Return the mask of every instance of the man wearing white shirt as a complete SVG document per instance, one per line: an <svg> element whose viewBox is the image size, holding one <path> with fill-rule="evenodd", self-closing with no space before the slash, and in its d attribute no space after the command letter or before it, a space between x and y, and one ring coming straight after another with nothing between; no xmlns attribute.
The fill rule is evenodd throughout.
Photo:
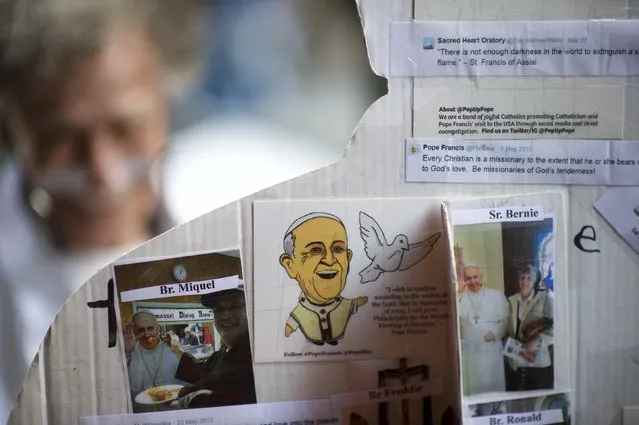
<svg viewBox="0 0 639 425"><path fill-rule="evenodd" d="M540 287L540 275L532 265L526 265L518 271L518 279L519 291L508 299L510 307L509 336L523 343L523 358L517 359L508 357L508 363L511 371L507 390L518 391L529 390L550 389L554 388L554 373L552 359L554 304L554 296L552 292Z"/></svg>
<svg viewBox="0 0 639 425"><path fill-rule="evenodd" d="M172 353L170 345L166 345L160 338L160 328L154 315L143 311L132 315L131 324L124 329L125 355L126 354L130 393L135 412L154 410L166 410L167 406L142 405L136 402L136 396L149 389L157 386L177 384L186 386L186 382L176 379L175 377L179 362L178 358Z"/></svg>
<svg viewBox="0 0 639 425"><path fill-rule="evenodd" d="M478 265L468 264L463 269L463 274L465 288L459 296L459 309L460 331L462 358L462 378L464 395L470 395L489 392L500 392L506 389L502 339L506 334L509 312L507 299L501 292L484 286L482 273Z"/></svg>
<svg viewBox="0 0 639 425"><path fill-rule="evenodd" d="M0 111L0 126L13 156L0 172L0 292L15 308L0 311L0 324L2 341L20 341L0 353L0 423L5 423L11 406L51 322L68 297L101 268L135 246L172 227L161 206L159 171L168 138L170 104L196 73L200 56L198 44L200 11L195 0L136 1L120 0L6 0L0 6Z"/></svg>

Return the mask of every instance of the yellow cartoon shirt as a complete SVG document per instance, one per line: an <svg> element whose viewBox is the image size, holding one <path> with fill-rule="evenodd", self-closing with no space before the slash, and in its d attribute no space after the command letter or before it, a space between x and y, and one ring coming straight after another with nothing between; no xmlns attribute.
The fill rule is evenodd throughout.
<svg viewBox="0 0 639 425"><path fill-rule="evenodd" d="M299 299L298 304L290 314L287 324L295 331L299 328L307 339L311 342L318 344L325 342L332 342L343 338L348 321L351 315L356 313L358 308L356 300L346 299L340 296L336 297L331 303L320 305L311 303L303 293Z"/></svg>

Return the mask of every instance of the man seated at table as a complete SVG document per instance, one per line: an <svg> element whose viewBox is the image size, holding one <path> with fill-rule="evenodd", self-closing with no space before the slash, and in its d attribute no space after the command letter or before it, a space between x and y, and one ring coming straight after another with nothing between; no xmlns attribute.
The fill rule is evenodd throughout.
<svg viewBox="0 0 639 425"><path fill-rule="evenodd" d="M179 399L171 404L172 408L186 407L193 408L248 404L256 403L255 387L245 302L243 287L203 295L201 303L213 310L214 323L222 341L220 349L202 363L180 348L179 339L174 334L171 338L171 350L180 359L175 377L191 384L183 388L179 394Z"/></svg>

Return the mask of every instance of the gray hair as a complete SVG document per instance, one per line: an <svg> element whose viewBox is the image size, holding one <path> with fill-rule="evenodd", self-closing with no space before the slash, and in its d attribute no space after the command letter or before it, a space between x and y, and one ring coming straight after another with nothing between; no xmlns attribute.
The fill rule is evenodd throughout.
<svg viewBox="0 0 639 425"><path fill-rule="evenodd" d="M106 37L124 26L142 30L156 48L163 67L162 74L169 94L175 95L180 94L192 84L200 68L200 41L202 37L204 10L202 0L0 0L0 106L20 90L28 89L34 81L45 82L56 77L79 61L94 55L104 47Z"/></svg>
<svg viewBox="0 0 639 425"><path fill-rule="evenodd" d="M286 232L284 238L283 242L283 246L284 252L288 255L292 257L294 256L294 251L295 237L293 233L297 228L308 221L318 218L326 218L331 219L336 221L344 227L345 227L342 221L336 216L332 214L328 213L319 212L315 212L303 216L294 221L289 227Z"/></svg>
<svg viewBox="0 0 639 425"><path fill-rule="evenodd" d="M471 263L464 265L464 267L462 269L463 277L465 277L466 270L471 268L476 269L483 275L481 268L476 264L472 263Z"/></svg>
<svg viewBox="0 0 639 425"><path fill-rule="evenodd" d="M526 275L530 275L536 282L539 278L540 273L539 273L537 268L531 264L524 264L524 265L518 268L517 271L517 276L520 277Z"/></svg>
<svg viewBox="0 0 639 425"><path fill-rule="evenodd" d="M152 313L144 310L141 310L132 315L131 320L131 324L135 323L135 319L139 317L146 316L153 318L154 322L155 320L156 325L158 325L156 316Z"/></svg>

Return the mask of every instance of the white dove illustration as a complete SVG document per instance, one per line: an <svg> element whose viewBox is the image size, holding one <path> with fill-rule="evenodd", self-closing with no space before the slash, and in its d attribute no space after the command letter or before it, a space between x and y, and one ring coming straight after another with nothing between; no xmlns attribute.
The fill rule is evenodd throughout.
<svg viewBox="0 0 639 425"><path fill-rule="evenodd" d="M441 235L439 232L418 243L410 244L406 235L402 234L397 235L391 244L388 243L381 227L373 218L364 212L360 212L360 234L365 244L365 252L371 263L359 273L362 284L376 281L382 273L406 270L423 260L432 250Z"/></svg>

